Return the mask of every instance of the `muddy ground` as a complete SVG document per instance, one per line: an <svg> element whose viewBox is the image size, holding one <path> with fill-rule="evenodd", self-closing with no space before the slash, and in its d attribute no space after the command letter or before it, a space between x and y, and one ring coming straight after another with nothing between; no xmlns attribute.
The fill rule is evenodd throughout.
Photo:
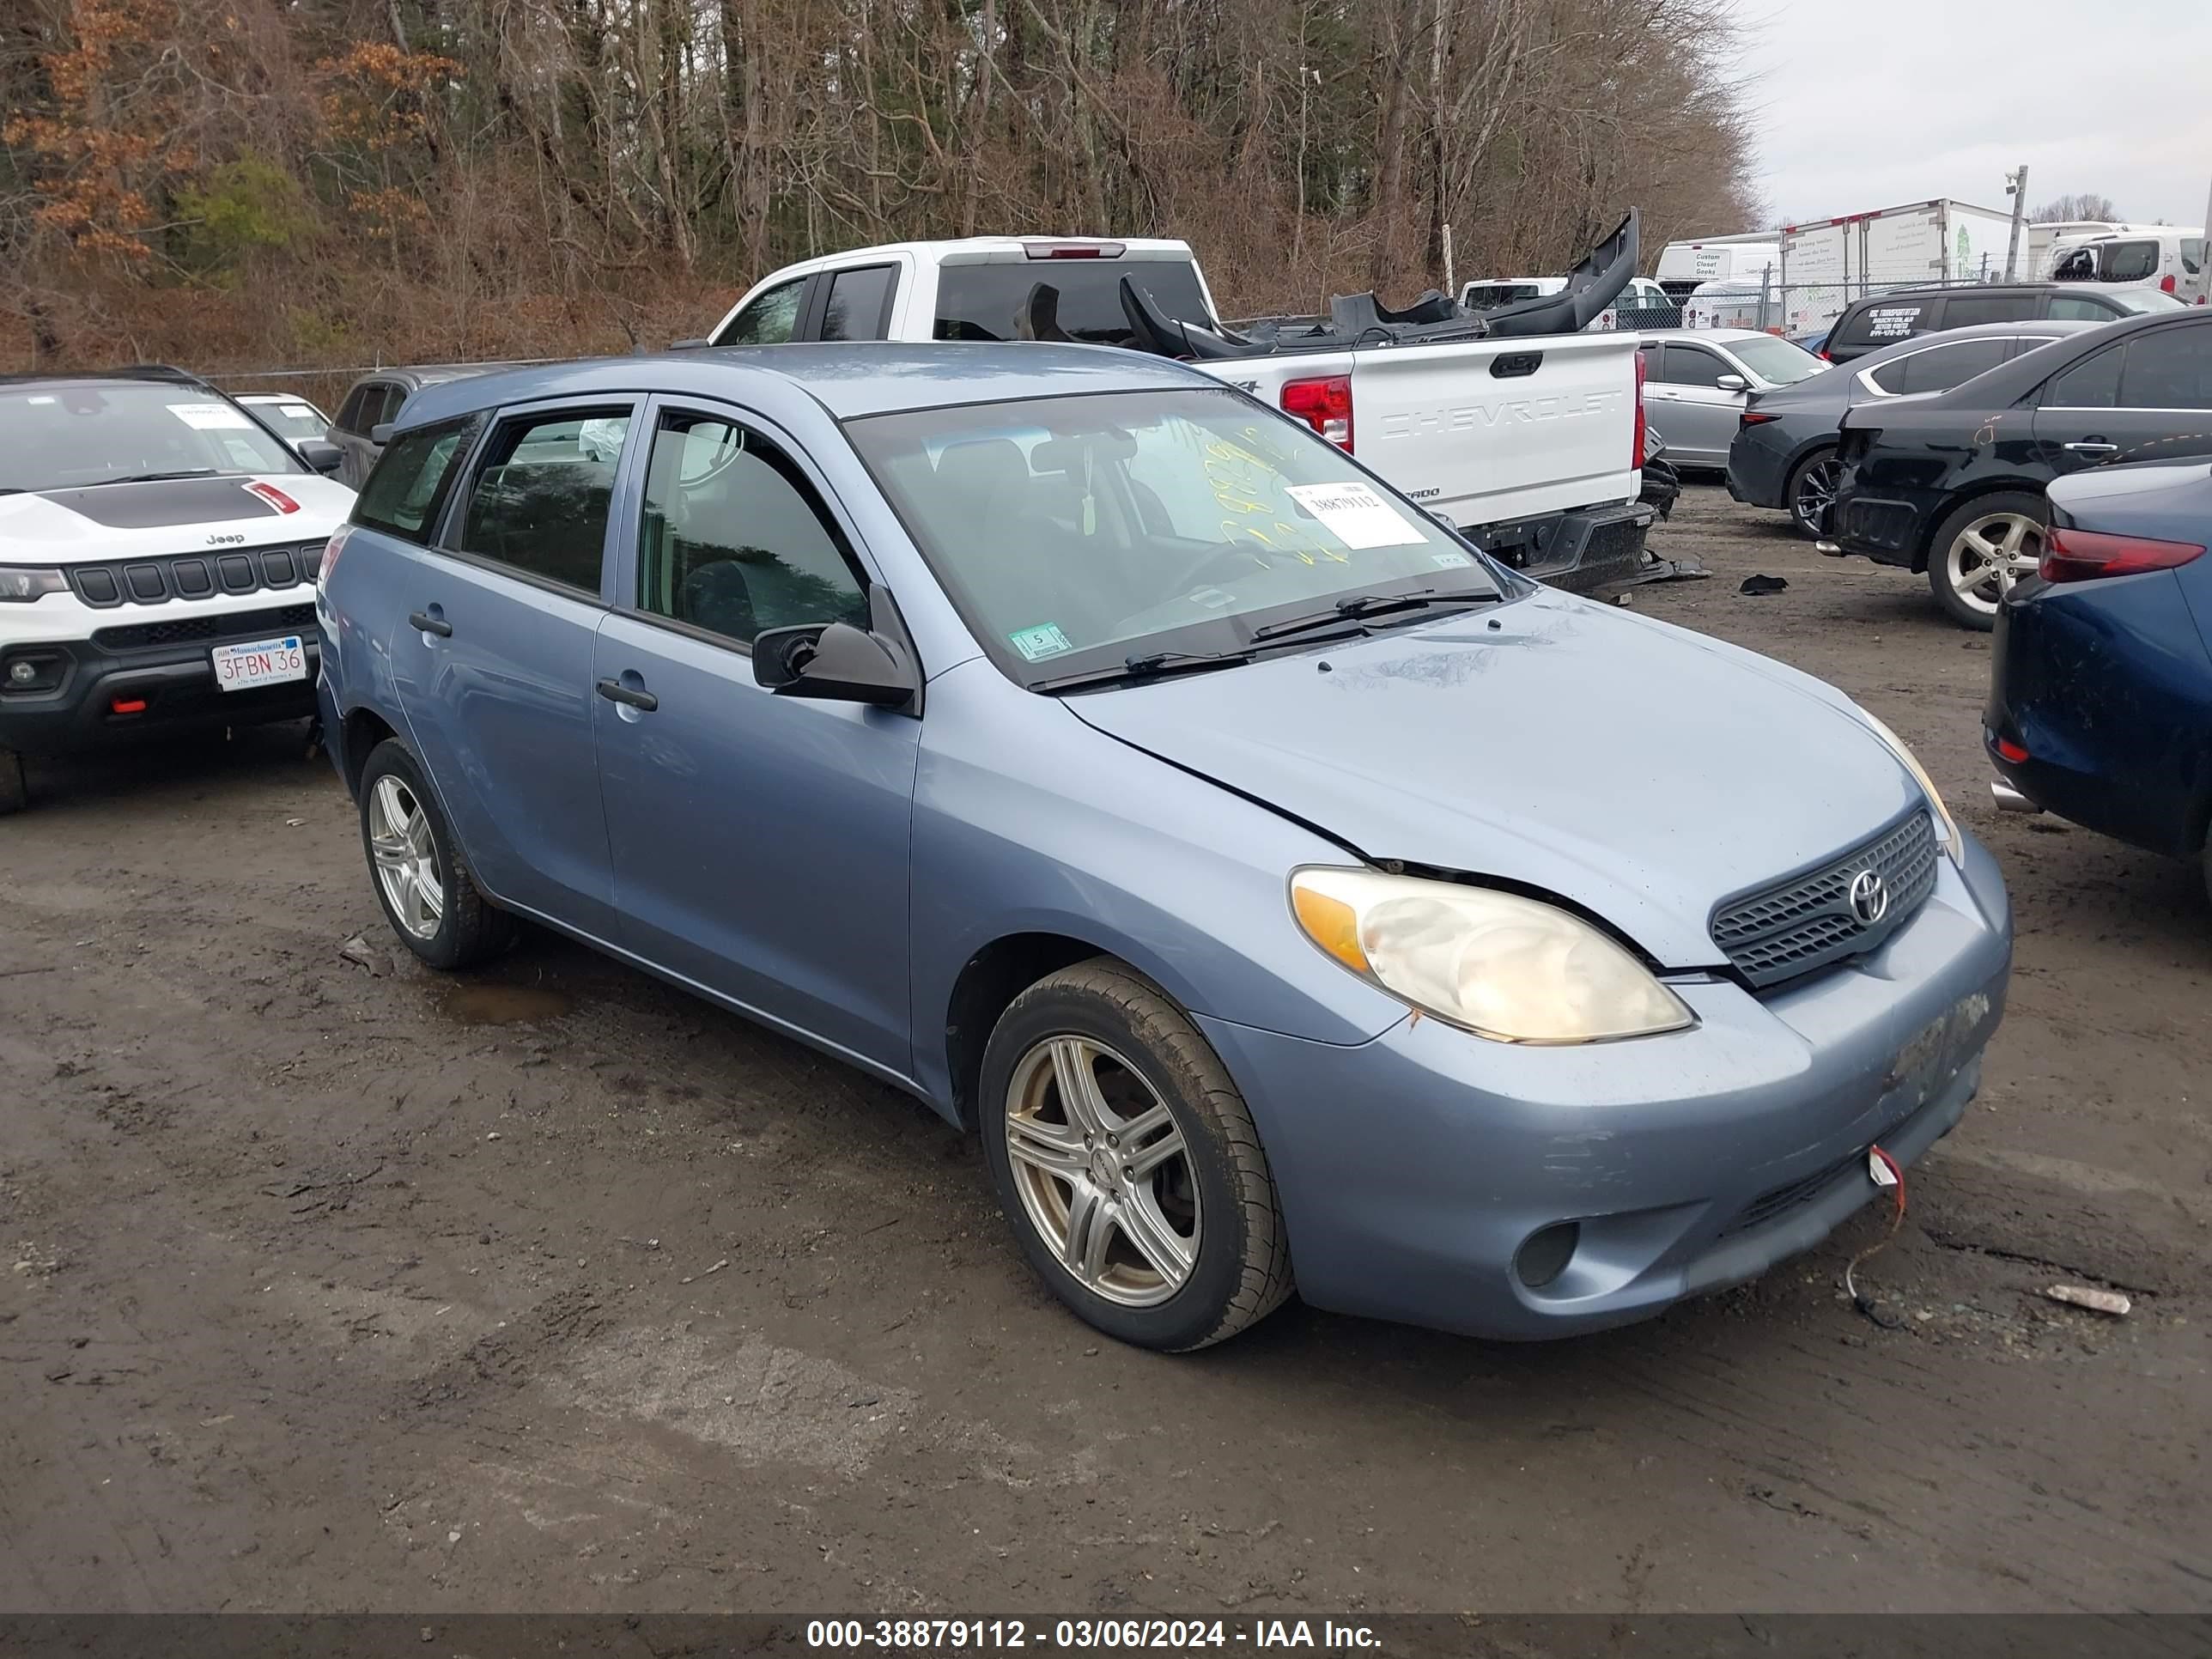
<svg viewBox="0 0 2212 1659"><path fill-rule="evenodd" d="M1903 1328L1880 1329L1839 1297L1842 1264L1881 1224L1869 1212L1813 1256L1643 1328L1547 1347L1499 1346L1288 1309L1246 1338L1192 1358L1161 1358L1103 1341L1058 1310L1025 1271L995 1214L976 1150L909 1099L575 947L534 939L483 978L447 981L393 959L341 787L290 729L34 773L35 806L0 836L0 1608L802 1610L838 1613L1136 1610L2195 1609L2212 1607L2207 1265L2212 1259L2212 918L2195 872L2052 823L1996 817L1977 744L1988 643L1946 624L1913 578L1816 556L1779 523L1695 485L1659 544L1708 562L1714 580L1642 592L1641 609L1763 649L1843 684L1917 747L1967 824L2002 856L2019 912L2018 977L1980 1101L1915 1177L1907 1226L1868 1273ZM2057 1280L2125 1288L2135 1311L2117 1322L2043 1299ZM1753 571L1787 576L1780 595L1739 596ZM1648 717L1696 724L1656 687Z"/></svg>

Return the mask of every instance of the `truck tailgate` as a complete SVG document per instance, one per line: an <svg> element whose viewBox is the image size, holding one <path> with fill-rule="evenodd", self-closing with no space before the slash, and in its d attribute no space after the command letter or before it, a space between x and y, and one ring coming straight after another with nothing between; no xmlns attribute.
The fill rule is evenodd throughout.
<svg viewBox="0 0 2212 1659"><path fill-rule="evenodd" d="M1348 356L1352 365L1353 453L1400 490L1464 527L1501 522L1564 509L1635 500L1638 489L1635 430L1635 334L1596 333L1376 348L1302 360L1295 355L1200 365L1279 408L1284 384L1317 374L1341 374Z"/></svg>

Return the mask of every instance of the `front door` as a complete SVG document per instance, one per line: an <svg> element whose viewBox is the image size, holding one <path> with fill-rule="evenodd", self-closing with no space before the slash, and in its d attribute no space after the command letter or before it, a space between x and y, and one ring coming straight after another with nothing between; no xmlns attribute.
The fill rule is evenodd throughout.
<svg viewBox="0 0 2212 1659"><path fill-rule="evenodd" d="M750 648L763 629L838 620L866 626L869 603L852 535L785 442L728 408L663 403L653 409L636 520L624 524L615 605L598 638L592 677L599 764L624 945L654 964L897 1077L913 1069L908 976L909 834L920 726L915 718L860 705L775 696L756 684Z"/></svg>
<svg viewBox="0 0 2212 1659"><path fill-rule="evenodd" d="M2212 454L2212 319L2189 318L2136 332L2077 362L2045 385L2033 420L2038 458L2057 475L2105 463Z"/></svg>
<svg viewBox="0 0 2212 1659"><path fill-rule="evenodd" d="M399 699L411 733L482 884L495 896L601 939L612 939L611 868L594 750L593 640L605 615L602 575L616 465L634 411L629 399L608 404L544 406L502 414L485 439L441 544L417 553L389 649Z"/></svg>

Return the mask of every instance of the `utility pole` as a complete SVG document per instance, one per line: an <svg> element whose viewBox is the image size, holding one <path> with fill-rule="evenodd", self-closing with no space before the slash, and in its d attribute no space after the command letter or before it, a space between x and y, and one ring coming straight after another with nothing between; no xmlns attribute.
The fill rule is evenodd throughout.
<svg viewBox="0 0 2212 1659"><path fill-rule="evenodd" d="M2008 283L2016 280L2017 265L2022 228L2027 210L2027 185L2029 168L2024 164L2015 171L2005 173L2007 193L2014 198L2004 280Z"/></svg>

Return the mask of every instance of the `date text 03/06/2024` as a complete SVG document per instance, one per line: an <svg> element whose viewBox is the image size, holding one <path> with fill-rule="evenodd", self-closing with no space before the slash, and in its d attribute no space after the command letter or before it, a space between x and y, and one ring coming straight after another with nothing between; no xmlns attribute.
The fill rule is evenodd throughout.
<svg viewBox="0 0 2212 1659"><path fill-rule="evenodd" d="M1320 1648L1376 1650L1382 1644L1370 1626L1322 1619L1181 1620L1134 1618L819 1620L808 1622L805 1638L810 1648L835 1652L1001 1649L1195 1650L1199 1650Z"/></svg>

